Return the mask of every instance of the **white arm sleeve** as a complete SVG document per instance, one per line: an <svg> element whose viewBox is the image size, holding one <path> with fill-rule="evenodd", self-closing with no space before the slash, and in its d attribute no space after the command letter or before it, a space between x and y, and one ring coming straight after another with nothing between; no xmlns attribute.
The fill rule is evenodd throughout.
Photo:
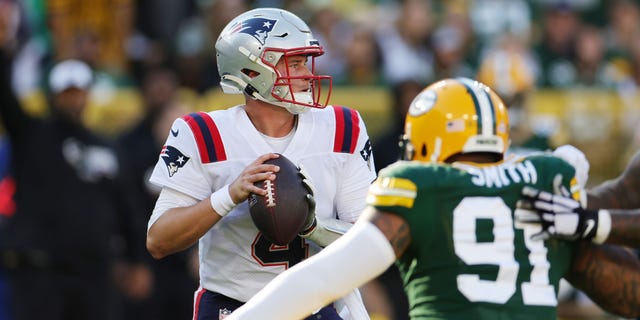
<svg viewBox="0 0 640 320"><path fill-rule="evenodd" d="M155 222L159 219L162 214L168 210L172 208L179 207L183 207L190 206L196 204L198 200L186 194L170 188L164 188L162 189L158 198L152 214L149 220L148 225L147 232Z"/></svg>
<svg viewBox="0 0 640 320"><path fill-rule="evenodd" d="M354 289L361 286L385 271L395 260L395 254L391 245L384 235L378 228L368 221L362 221L355 224L352 229L329 246L314 256L301 262L278 276L250 300L225 319L230 320L244 319L249 320L257 319L270 320L296 320L301 319L311 314L316 310L345 295ZM342 266L338 273L335 269L336 265Z"/></svg>

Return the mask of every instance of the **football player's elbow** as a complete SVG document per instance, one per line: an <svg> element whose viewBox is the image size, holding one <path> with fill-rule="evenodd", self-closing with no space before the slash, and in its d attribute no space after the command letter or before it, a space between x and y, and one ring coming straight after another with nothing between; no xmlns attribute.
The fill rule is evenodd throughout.
<svg viewBox="0 0 640 320"><path fill-rule="evenodd" d="M146 242L146 246L147 250L154 259L161 259L165 257L169 254L167 248L164 248L160 242L156 240L153 236L148 234L147 237Z"/></svg>

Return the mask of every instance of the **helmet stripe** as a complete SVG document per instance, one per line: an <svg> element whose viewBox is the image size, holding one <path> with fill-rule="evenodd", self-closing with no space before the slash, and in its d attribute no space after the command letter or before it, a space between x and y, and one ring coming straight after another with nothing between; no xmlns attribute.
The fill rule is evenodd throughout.
<svg viewBox="0 0 640 320"><path fill-rule="evenodd" d="M489 111L489 112L484 114L488 117L487 118L486 120L492 125L489 126L491 129L490 135L496 135L497 133L497 129L496 110L493 104L493 100L491 100L491 96L489 94L489 90L487 90L483 87L478 89L482 91L482 92L481 96L484 97L479 100L485 100L488 105Z"/></svg>
<svg viewBox="0 0 640 320"><path fill-rule="evenodd" d="M483 90L489 104L491 113L491 121L492 125L491 126L492 130L492 134L495 135L497 134L497 122L495 110L495 107L492 100L488 90Z"/></svg>
<svg viewBox="0 0 640 320"><path fill-rule="evenodd" d="M477 122L478 128L477 130L480 135L494 135L496 132L496 122L494 108L493 104L487 91L474 81L464 78L457 78L465 87L473 100L476 111L478 117Z"/></svg>

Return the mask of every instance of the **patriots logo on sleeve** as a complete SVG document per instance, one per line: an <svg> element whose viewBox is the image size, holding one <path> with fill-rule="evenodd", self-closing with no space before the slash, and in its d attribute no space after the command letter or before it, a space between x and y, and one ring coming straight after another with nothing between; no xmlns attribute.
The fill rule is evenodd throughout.
<svg viewBox="0 0 640 320"><path fill-rule="evenodd" d="M177 172L179 168L181 168L188 162L190 158L181 153L179 150L172 146L167 145L163 147L161 151L160 156L165 163L170 177L171 177Z"/></svg>
<svg viewBox="0 0 640 320"><path fill-rule="evenodd" d="M371 164L372 156L371 158L372 152L372 146L370 142L370 140L367 140L363 148L360 152L361 157L362 157L367 164L369 168L370 171L371 169Z"/></svg>
<svg viewBox="0 0 640 320"><path fill-rule="evenodd" d="M273 30L274 26L277 22L277 20L262 18L252 18L238 23L231 29L230 33L234 33L238 32L247 34L252 36L256 39L263 45L264 45L269 33Z"/></svg>
<svg viewBox="0 0 640 320"><path fill-rule="evenodd" d="M363 148L360 152L361 155L364 160L367 161L370 159L372 151L372 147L370 141L371 140L367 140Z"/></svg>

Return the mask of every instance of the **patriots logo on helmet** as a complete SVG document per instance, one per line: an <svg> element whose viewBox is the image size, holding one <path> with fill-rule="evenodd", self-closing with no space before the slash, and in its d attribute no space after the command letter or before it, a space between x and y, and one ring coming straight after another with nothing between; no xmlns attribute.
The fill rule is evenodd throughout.
<svg viewBox="0 0 640 320"><path fill-rule="evenodd" d="M167 167L170 178L177 172L179 168L181 168L188 162L190 158L181 153L179 150L172 146L167 145L162 148L160 155Z"/></svg>
<svg viewBox="0 0 640 320"><path fill-rule="evenodd" d="M252 18L238 23L237 25L232 28L230 33L237 33L235 32L244 33L252 36L256 39L263 45L265 44L268 34L272 31L274 27L277 22L277 20L262 18Z"/></svg>

